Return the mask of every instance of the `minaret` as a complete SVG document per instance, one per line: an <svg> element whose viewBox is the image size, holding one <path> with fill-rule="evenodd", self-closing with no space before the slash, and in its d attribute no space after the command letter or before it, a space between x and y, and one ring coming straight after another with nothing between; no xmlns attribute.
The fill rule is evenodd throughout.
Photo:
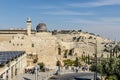
<svg viewBox="0 0 120 80"><path fill-rule="evenodd" d="M30 36L31 34L31 22L32 22L30 18L27 18L27 22L26 20L27 24L27 35Z"/></svg>

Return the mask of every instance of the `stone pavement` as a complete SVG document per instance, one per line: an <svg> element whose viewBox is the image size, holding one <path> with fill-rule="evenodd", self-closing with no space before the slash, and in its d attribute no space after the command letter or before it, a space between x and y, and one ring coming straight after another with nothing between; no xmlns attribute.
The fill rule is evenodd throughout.
<svg viewBox="0 0 120 80"><path fill-rule="evenodd" d="M13 80L35 80L35 74L27 74L23 73L25 74L20 74L13 78ZM39 72L38 75L38 80L46 80L51 76L53 75L53 72Z"/></svg>
<svg viewBox="0 0 120 80"><path fill-rule="evenodd" d="M23 74L19 74L12 79L15 80L35 80L35 74L27 74L29 73L25 74L27 73L21 73ZM38 75L38 80L46 80L50 77L55 73L55 71L52 71L48 72L39 72ZM60 74L73 73L73 71L69 70L62 70L60 73Z"/></svg>
<svg viewBox="0 0 120 80"><path fill-rule="evenodd" d="M20 74L13 78L13 80L35 80L35 74L30 74L22 73L24 74ZM38 80L46 80L50 77L55 73L55 71L52 71L48 72L39 72L38 75ZM69 73L76 73L71 70L61 70L60 75L66 74ZM83 71L86 72L90 72L88 71ZM81 70L80 72L82 72Z"/></svg>

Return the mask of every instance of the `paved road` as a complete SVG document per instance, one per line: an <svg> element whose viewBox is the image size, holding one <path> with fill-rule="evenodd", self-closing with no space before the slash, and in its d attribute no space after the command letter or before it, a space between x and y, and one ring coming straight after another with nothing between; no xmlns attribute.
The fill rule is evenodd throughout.
<svg viewBox="0 0 120 80"><path fill-rule="evenodd" d="M54 76L57 78L55 79L48 79L51 80L80 80L78 79L74 79L77 78L81 78L94 79L94 73L92 72L82 72L80 73L71 73L65 74L58 76ZM98 76L100 77L99 73Z"/></svg>

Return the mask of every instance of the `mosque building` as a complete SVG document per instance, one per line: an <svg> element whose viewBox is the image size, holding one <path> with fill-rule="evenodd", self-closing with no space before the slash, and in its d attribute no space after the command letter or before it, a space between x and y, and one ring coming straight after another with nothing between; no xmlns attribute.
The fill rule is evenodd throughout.
<svg viewBox="0 0 120 80"><path fill-rule="evenodd" d="M36 30L31 30L32 26L32 22L30 18L28 18L26 22L27 22L27 29L25 30L0 30L0 51L3 51L1 53L2 55L4 51L5 54L12 54L17 51L20 52L20 51L24 51L24 55L16 57L16 58L10 61L10 60L2 65L3 60L6 60L2 58L4 57L0 57L1 61L0 62L1 66L0 75L2 79L8 78L8 80L10 80L12 79L15 74L16 76L16 69L18 74L19 73L24 72L23 70L27 67L35 66L38 63L43 62L47 68L54 69L56 68L56 63L59 58L58 55L58 48L60 53L60 45L57 43L61 42L54 36L53 36L51 32L48 32L47 27L45 23L39 23L36 28ZM24 65L23 67L19 67L19 65ZM8 76L9 74L9 77L5 77ZM21 58L20 60L18 59ZM7 65L9 64L10 66ZM15 54L17 54L16 52ZM8 57L7 59L9 59ZM24 64L23 62L24 60ZM12 65L14 66L11 66ZM19 71L20 70L22 71Z"/></svg>
<svg viewBox="0 0 120 80"><path fill-rule="evenodd" d="M87 34L87 33L71 31L66 31L70 34L64 34L65 31L62 33L57 32L57 34L53 34L53 33L48 31L47 29L47 25L44 23L40 23L36 26L36 30L32 30L32 22L30 18L28 18L26 22L27 24L27 29L21 29L13 30L15 29L7 30L0 30L0 51L9 52L13 51L24 51L24 54L13 59L12 62L9 62L4 65L4 67L0 67L0 74L1 76L7 78L3 75L7 74L11 73L11 74L15 74L15 70L18 70L18 74L19 72L20 74L19 69L21 69L23 73L23 71L25 68L26 67L34 66L38 63L42 62L45 64L46 68L53 69L57 68L56 67L56 63L58 60L61 61L61 62L63 66L62 60L69 59L74 59L79 56L81 56L84 52L86 55L90 53L91 56L93 56L94 50L94 46L87 46L90 44L94 43L95 41L96 36ZM102 38L97 36L98 40L102 42L107 42L110 40L104 39ZM22 67L17 67L18 65L22 65L20 64L25 65ZM14 65L9 67L7 66L5 66L9 63L9 65ZM90 35L93 39L89 39ZM9 77L9 80L13 79L11 78L13 77ZM24 63L22 62L21 64L21 61L24 61ZM15 68L12 66L16 66ZM20 60L18 59L21 58ZM2 59L1 57L0 59ZM0 62L1 64L1 60ZM13 75L9 75L11 76ZM3 52L0 52L1 53ZM7 73L6 72L7 70Z"/></svg>

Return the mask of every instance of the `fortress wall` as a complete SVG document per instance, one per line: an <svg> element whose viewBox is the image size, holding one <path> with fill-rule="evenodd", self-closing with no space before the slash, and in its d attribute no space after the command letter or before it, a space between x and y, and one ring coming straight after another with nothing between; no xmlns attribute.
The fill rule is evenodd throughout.
<svg viewBox="0 0 120 80"><path fill-rule="evenodd" d="M15 35L13 34L0 34L0 42L7 41L9 41L11 39L13 38L11 37Z"/></svg>

